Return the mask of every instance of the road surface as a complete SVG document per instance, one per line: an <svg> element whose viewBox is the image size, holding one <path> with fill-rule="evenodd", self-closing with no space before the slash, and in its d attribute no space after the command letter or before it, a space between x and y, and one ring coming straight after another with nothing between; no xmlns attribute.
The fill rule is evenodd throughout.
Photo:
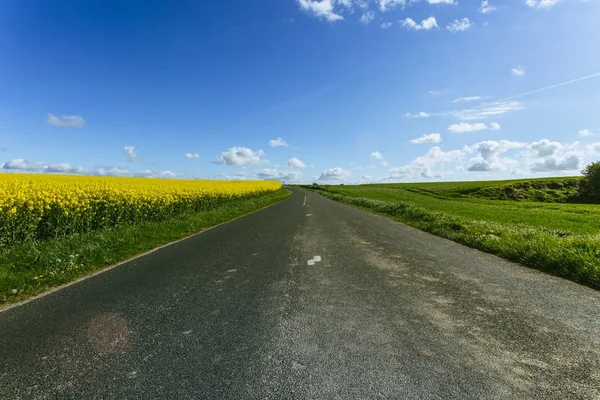
<svg viewBox="0 0 600 400"><path fill-rule="evenodd" d="M471 399L600 398L600 292L514 264L378 216L342 205L310 192L295 189L290 199L137 259L33 301L0 313L0 399L156 399Z"/></svg>

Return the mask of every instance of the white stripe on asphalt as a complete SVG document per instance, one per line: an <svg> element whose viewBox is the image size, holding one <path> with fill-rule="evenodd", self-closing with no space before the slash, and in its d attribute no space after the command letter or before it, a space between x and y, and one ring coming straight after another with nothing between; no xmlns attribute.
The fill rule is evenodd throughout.
<svg viewBox="0 0 600 400"><path fill-rule="evenodd" d="M307 263L310 267L311 266L315 265L315 262L320 262L321 260L321 256L317 256L319 255L315 256L314 255L313 259L308 260Z"/></svg>
<svg viewBox="0 0 600 400"><path fill-rule="evenodd" d="M305 195L304 200L303 206L304 208L307 204L307 198Z"/></svg>

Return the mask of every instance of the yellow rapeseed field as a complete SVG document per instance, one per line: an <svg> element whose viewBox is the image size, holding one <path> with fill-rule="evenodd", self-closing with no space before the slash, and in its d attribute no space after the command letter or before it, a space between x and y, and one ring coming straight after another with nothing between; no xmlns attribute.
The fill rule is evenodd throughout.
<svg viewBox="0 0 600 400"><path fill-rule="evenodd" d="M111 227L118 225L160 220L174 215L211 209L228 202L280 189L282 184L272 181L240 181L184 180L54 175L18 174L0 174L0 245L4 246L35 239L43 239Z"/></svg>

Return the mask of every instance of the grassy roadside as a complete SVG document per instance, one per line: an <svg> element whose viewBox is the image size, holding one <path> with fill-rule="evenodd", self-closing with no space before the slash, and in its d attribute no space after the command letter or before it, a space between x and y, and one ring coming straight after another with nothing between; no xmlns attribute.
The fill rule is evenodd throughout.
<svg viewBox="0 0 600 400"><path fill-rule="evenodd" d="M159 222L151 222L92 232L39 242L25 243L0 251L0 305L19 301L53 287L70 281L154 248L185 237L275 203L291 196L291 192L285 189L236 202L209 211L178 216Z"/></svg>
<svg viewBox="0 0 600 400"><path fill-rule="evenodd" d="M336 201L392 218L422 230L460 243L537 269L600 289L600 235L577 234L563 231L552 231L547 229L514 224L504 224L482 220L475 220L443 212L429 210L408 202L393 202L348 196L318 190L317 193Z"/></svg>

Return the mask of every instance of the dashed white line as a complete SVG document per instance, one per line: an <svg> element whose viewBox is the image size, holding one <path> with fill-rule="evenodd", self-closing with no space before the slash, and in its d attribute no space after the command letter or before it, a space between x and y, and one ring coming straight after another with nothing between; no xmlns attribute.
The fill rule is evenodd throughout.
<svg viewBox="0 0 600 400"><path fill-rule="evenodd" d="M305 195L304 200L303 206L304 208L307 204L307 198Z"/></svg>
<svg viewBox="0 0 600 400"><path fill-rule="evenodd" d="M308 260L307 263L310 267L311 266L315 265L316 262L320 262L321 260L321 256L317 256L319 255L315 256L314 255L313 259Z"/></svg>

